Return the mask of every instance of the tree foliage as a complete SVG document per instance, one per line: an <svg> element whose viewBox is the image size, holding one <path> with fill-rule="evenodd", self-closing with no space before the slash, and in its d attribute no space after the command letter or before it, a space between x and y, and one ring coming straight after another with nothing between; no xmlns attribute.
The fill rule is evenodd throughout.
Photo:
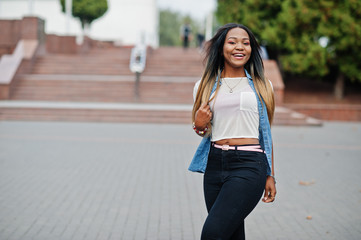
<svg viewBox="0 0 361 240"><path fill-rule="evenodd" d="M181 40L179 36L180 27L182 23L182 17L179 13L170 11L171 10L162 10L160 11L159 20L159 42L160 46L180 46L181 44Z"/></svg>
<svg viewBox="0 0 361 240"><path fill-rule="evenodd" d="M188 15L183 15L177 12L174 12L170 10L160 10L159 21L159 40L160 46L181 46L182 42L180 34L181 25L186 22L190 23L192 30L192 34L194 37L200 28L198 22L194 20Z"/></svg>
<svg viewBox="0 0 361 240"><path fill-rule="evenodd" d="M250 28L264 45L276 52L276 56L281 64L283 70L290 73L321 77L334 72L338 73L338 78L342 75L351 80L357 80L361 82L361 37L361 1L357 0L322 0L318 1L304 0L218 0L217 18L223 24L229 22L237 22L242 23Z"/></svg>
<svg viewBox="0 0 361 240"><path fill-rule="evenodd" d="M95 19L99 18L104 15L108 8L108 5L107 0L72 0L72 15L80 19L83 29L85 25L90 25ZM65 4L66 0L60 0L62 11L65 12Z"/></svg>

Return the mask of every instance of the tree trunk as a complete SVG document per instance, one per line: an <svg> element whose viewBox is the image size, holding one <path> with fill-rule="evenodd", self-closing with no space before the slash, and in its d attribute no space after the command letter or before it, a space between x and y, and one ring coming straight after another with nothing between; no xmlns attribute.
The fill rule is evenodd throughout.
<svg viewBox="0 0 361 240"><path fill-rule="evenodd" d="M343 99L344 95L344 85L345 77L343 73L339 72L339 73L336 80L334 87L334 96L335 96L337 100L339 100Z"/></svg>
<svg viewBox="0 0 361 240"><path fill-rule="evenodd" d="M91 47L91 39L89 38L90 28L90 24L86 22L84 22L82 26L83 26L82 31L82 43L81 52L84 53L88 53Z"/></svg>

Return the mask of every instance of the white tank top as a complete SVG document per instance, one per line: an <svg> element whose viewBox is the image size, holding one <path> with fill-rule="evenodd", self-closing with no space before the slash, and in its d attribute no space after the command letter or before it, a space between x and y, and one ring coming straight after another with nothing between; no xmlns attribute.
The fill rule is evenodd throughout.
<svg viewBox="0 0 361 240"><path fill-rule="evenodd" d="M256 95L249 84L248 80L245 76L244 78L225 78L221 79L222 83L218 92L217 97L210 102L210 106L212 110L213 114L212 128L211 141L216 141L224 139L239 138L254 138L258 139L259 131L259 118L258 105Z"/></svg>

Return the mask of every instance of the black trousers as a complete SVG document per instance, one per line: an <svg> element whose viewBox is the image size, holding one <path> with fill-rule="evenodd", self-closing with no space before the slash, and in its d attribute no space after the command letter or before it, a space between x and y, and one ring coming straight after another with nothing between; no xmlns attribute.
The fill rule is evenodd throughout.
<svg viewBox="0 0 361 240"><path fill-rule="evenodd" d="M203 227L201 238L203 240L210 240L245 239L244 220L247 216L255 207L259 201L265 188L267 164L266 155L260 152L232 150L225 151L212 146L209 154L207 166L204 176L204 193L208 215Z"/></svg>
<svg viewBox="0 0 361 240"><path fill-rule="evenodd" d="M183 41L183 46L184 48L188 48L189 44L189 37L188 36L184 36Z"/></svg>

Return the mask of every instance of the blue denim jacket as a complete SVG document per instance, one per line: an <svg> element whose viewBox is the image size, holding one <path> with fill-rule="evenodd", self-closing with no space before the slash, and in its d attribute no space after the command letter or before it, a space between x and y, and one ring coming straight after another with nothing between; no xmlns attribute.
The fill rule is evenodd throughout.
<svg viewBox="0 0 361 240"><path fill-rule="evenodd" d="M260 99L256 93L257 97L259 116L259 141L262 149L265 150L266 155L268 164L267 175L271 175L272 157L272 141L271 130L267 112L263 99ZM208 156L210 148L211 142L211 136L203 137L203 138L196 151L193 158L188 170L196 172L204 173L207 165ZM245 70L246 75L248 79L250 85L254 92L256 92L252 79L249 73ZM213 87L211 95L213 94L217 86L218 76Z"/></svg>

